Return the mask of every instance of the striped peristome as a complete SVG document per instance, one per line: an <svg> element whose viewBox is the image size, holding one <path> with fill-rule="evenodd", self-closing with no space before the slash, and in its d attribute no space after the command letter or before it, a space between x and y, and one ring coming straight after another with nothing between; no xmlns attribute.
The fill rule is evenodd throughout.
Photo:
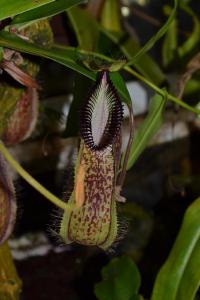
<svg viewBox="0 0 200 300"><path fill-rule="evenodd" d="M123 111L121 102L116 90L111 80L107 71L102 71L96 83L92 89L89 96L83 106L81 111L80 118L80 129L81 135L86 144L92 149L97 150L101 150L112 144L114 139L120 130L123 116Z"/></svg>
<svg viewBox="0 0 200 300"><path fill-rule="evenodd" d="M122 105L115 89L110 79L107 71L103 71L98 79L82 109L80 122L81 140L80 147L75 169L75 177L74 188L68 203L75 204L76 208L69 212L64 212L61 223L60 230L60 234L66 243L76 242L85 245L91 245L106 249L110 247L116 239L117 231L116 192L115 194L116 180L116 167L119 164L114 159L120 156L115 153L116 147L116 143L119 139L122 120L123 116Z"/></svg>

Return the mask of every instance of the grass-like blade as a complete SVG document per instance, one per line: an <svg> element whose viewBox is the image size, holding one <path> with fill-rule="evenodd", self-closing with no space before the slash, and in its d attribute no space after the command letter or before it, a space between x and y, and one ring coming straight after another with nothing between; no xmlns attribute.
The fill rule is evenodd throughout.
<svg viewBox="0 0 200 300"><path fill-rule="evenodd" d="M33 9L30 11L25 12L18 15L14 17L13 22L12 20L12 25L22 23L33 21L44 18L51 17L64 11L76 5L86 2L85 0L58 0L53 2L42 6L43 7Z"/></svg>
<svg viewBox="0 0 200 300"><path fill-rule="evenodd" d="M0 5L0 21L6 18L15 16L15 15L31 10L35 8L40 7L48 3L55 1L56 0L39 0L35 1L31 0L19 0L15 1L11 0L1 0Z"/></svg>
<svg viewBox="0 0 200 300"><path fill-rule="evenodd" d="M199 240L196 245L189 260L182 277L179 287L177 296L177 300L180 299L184 299L191 300L195 299L195 296L200 285L200 240Z"/></svg>
<svg viewBox="0 0 200 300"><path fill-rule="evenodd" d="M178 49L178 53L181 58L185 57L195 49L195 48L198 44L200 40L200 24L198 16L197 16L189 6L182 4L181 7L188 15L192 17L193 25L193 29L190 35L186 40Z"/></svg>
<svg viewBox="0 0 200 300"><path fill-rule="evenodd" d="M199 255L200 225L199 219L200 211L200 197L194 202L193 202L187 210L185 214L181 228L177 238L169 256L167 260L161 269L157 276L154 287L152 295L151 300L176 300L185 299L189 300L194 299L194 294L199 284L199 268L196 266L199 265ZM187 287L190 290L186 291ZM181 298L180 295L185 295ZM190 275L192 271L192 278ZM195 266L192 270L192 266ZM187 279L187 284L185 285Z"/></svg>

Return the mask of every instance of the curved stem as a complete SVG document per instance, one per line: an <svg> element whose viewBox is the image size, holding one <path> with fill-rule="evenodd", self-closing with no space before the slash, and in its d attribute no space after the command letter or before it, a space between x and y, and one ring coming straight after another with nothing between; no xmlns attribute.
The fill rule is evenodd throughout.
<svg viewBox="0 0 200 300"><path fill-rule="evenodd" d="M13 168L21 175L24 179L25 180L40 193L46 198L50 201L55 205L64 210L70 210L74 208L74 205L71 205L64 202L57 197L49 191L36 180L24 169L18 163L11 155L7 149L1 141L0 142L0 151Z"/></svg>
<svg viewBox="0 0 200 300"><path fill-rule="evenodd" d="M153 83L134 70L131 68L127 66L125 66L124 69L125 70L129 73L133 75L137 78L143 82L159 94L163 96L164 97L166 96L164 91L157 86ZM167 98L168 96L168 99L185 108L197 114L200 114L200 110L198 109L196 109L184 102L180 99L168 93Z"/></svg>

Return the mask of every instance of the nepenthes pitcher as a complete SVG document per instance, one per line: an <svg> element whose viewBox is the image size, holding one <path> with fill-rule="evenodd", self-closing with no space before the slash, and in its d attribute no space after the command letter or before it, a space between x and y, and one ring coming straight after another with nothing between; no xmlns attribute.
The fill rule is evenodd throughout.
<svg viewBox="0 0 200 300"><path fill-rule="evenodd" d="M123 109L122 104L115 88L109 77L108 71L102 71L93 88L89 96L83 106L80 115L80 127L81 139L79 152L75 168L75 173L74 188L68 203L76 205L74 209L70 212L64 212L61 222L60 231L60 235L66 243L75 242L86 245L95 245L103 249L109 248L116 239L118 231L118 226L116 202L121 200L120 192L124 176L125 166L119 174L121 151L121 128L123 117ZM126 161L127 152L124 161ZM130 136L132 140L132 132Z"/></svg>

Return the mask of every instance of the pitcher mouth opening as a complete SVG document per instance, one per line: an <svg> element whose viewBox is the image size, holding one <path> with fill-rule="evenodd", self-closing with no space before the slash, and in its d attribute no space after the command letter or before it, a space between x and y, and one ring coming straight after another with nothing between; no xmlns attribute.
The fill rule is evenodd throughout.
<svg viewBox="0 0 200 300"><path fill-rule="evenodd" d="M102 71L100 75L92 89L88 97L82 107L80 114L80 131L82 139L83 139L88 147L94 150L102 150L112 144L115 137L120 130L123 117L123 107L119 97L115 88L111 80L110 80L108 71Z"/></svg>

